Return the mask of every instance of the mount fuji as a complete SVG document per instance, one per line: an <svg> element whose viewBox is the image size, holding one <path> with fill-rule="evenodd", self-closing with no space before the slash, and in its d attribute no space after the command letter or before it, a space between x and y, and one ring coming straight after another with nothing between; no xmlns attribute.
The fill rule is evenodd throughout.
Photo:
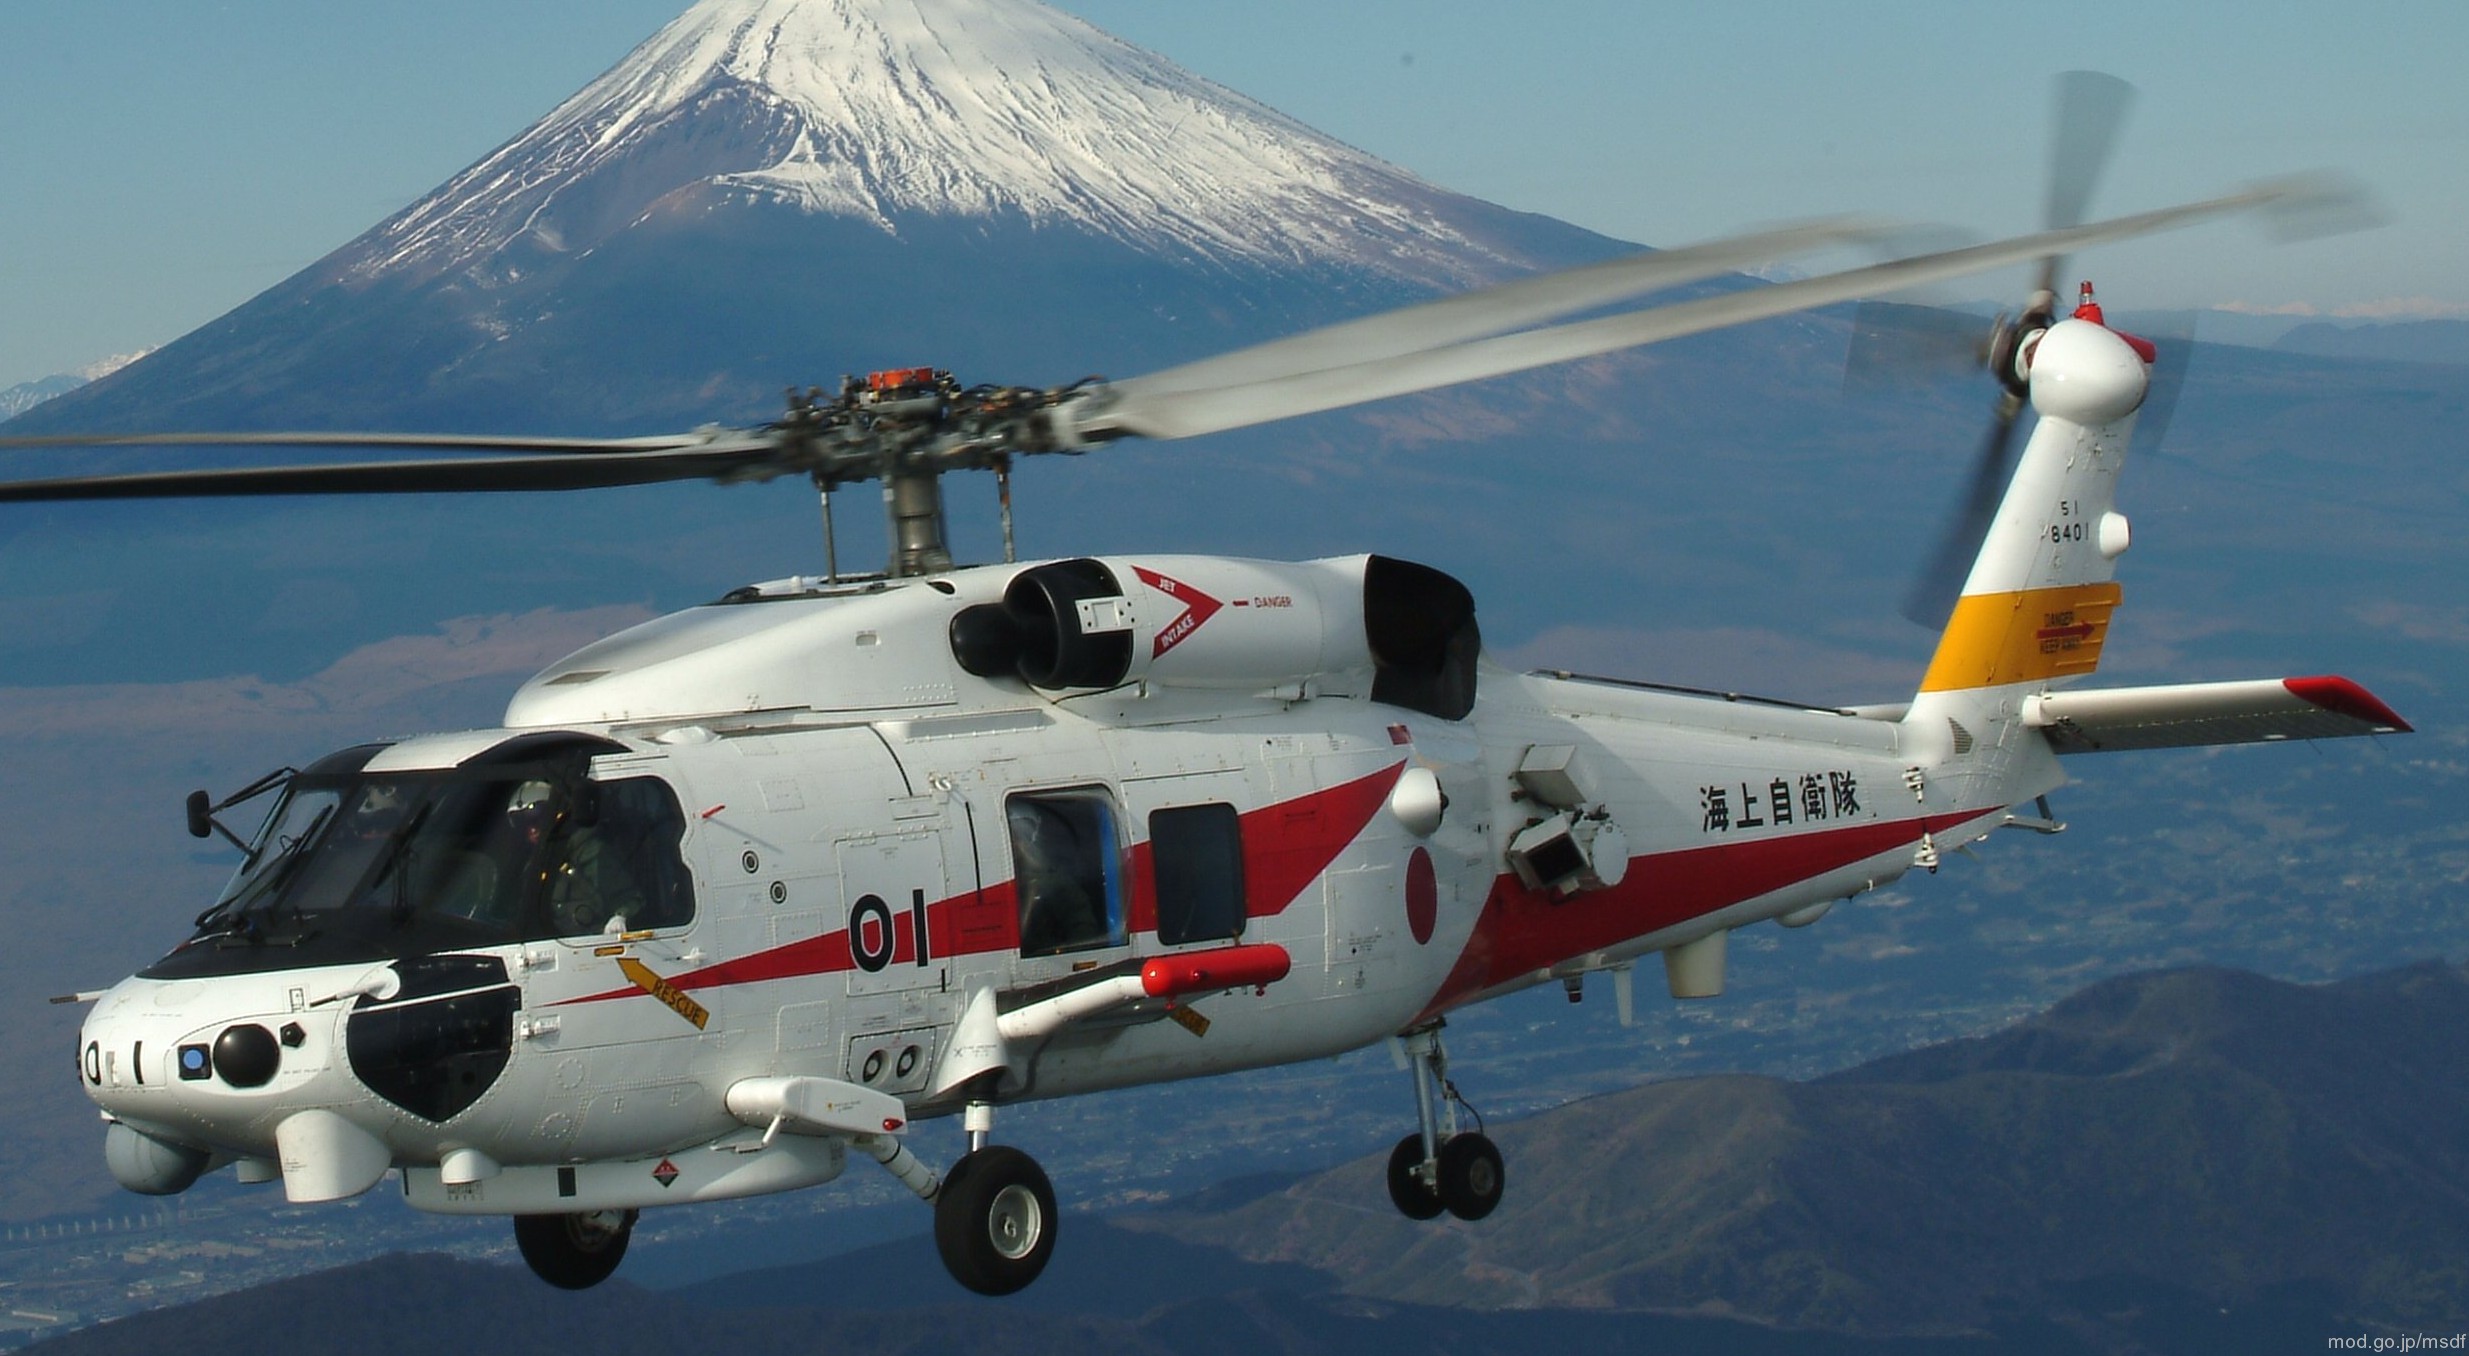
<svg viewBox="0 0 2469 1356"><path fill-rule="evenodd" d="M48 408L26 429L318 426L604 430L768 417L783 383L828 382L845 370L930 361L981 379L1049 383L1193 356L1408 299L1621 251L1614 241L1444 191L1032 0L704 0L520 136L323 260L111 381Z"/></svg>

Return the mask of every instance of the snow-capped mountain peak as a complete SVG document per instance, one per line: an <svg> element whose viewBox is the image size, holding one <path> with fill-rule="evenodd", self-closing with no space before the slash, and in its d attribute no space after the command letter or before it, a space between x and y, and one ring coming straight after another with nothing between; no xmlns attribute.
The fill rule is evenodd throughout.
<svg viewBox="0 0 2469 1356"><path fill-rule="evenodd" d="M560 254L588 250L619 230L662 212L692 211L720 196L767 199L809 212L861 219L896 235L905 216L1015 217L1033 226L1078 228L1157 252L1217 260L1342 261L1386 272L1424 273L1438 257L1462 257L1470 243L1422 206L1433 191L1403 172L1034 0L703 0L521 136L374 232L350 272L365 277L407 269L432 276L522 241Z"/></svg>

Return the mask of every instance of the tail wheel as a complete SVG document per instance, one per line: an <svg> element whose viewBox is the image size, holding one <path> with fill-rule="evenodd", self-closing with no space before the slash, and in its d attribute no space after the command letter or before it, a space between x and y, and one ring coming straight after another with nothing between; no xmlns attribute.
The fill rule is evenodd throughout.
<svg viewBox="0 0 2469 1356"><path fill-rule="evenodd" d="M966 1154L948 1174L935 1199L935 1234L938 1251L949 1273L967 1289L990 1296L1008 1295L1029 1285L1043 1272L1054 1248L1059 1215L1049 1179L1036 1162L1020 1150L998 1144Z"/></svg>
<svg viewBox="0 0 2469 1356"><path fill-rule="evenodd" d="M520 1216L514 1217L514 1233L518 1248L528 1266L544 1281L561 1289L582 1290L596 1286L613 1274L626 1253L638 1211L630 1210Z"/></svg>
<svg viewBox="0 0 2469 1356"><path fill-rule="evenodd" d="M1424 1142L1420 1133L1408 1135L1396 1145L1390 1157L1387 1172L1387 1185L1390 1196L1397 1209L1409 1219L1426 1220L1436 1217L1444 1210L1443 1197L1418 1170L1425 1162Z"/></svg>
<svg viewBox="0 0 2469 1356"><path fill-rule="evenodd" d="M1437 1166L1437 1201L1456 1217L1472 1221L1486 1217L1498 1206L1506 1186L1503 1158L1491 1139L1477 1131L1454 1136L1441 1146Z"/></svg>

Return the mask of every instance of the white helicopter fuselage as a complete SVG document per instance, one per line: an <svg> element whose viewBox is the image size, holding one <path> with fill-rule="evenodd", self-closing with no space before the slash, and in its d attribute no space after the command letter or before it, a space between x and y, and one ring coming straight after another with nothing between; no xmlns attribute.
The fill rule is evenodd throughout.
<svg viewBox="0 0 2469 1356"><path fill-rule="evenodd" d="M1844 712L1498 669L1482 662L1466 590L1437 571L1369 556L1286 564L1183 555L1038 562L858 584L784 580L618 634L555 664L517 692L503 727L349 750L296 776L218 914L164 961L99 997L79 1039L85 1085L113 1122L106 1155L132 1189L176 1192L222 1161L303 1201L355 1195L395 1168L422 1209L525 1215L619 1210L801 1187L836 1176L855 1147L921 1183L896 1142L911 1121L975 1108L1327 1056L1428 1027L1452 1009L1538 983L1613 970L1659 951L1675 997L1719 992L1728 931L1769 918L1794 926L2012 821L2011 808L2061 785L2060 749L2407 728L2338 679L2127 690L2072 708L2050 686L2096 663L2127 535L2113 493L2144 377L2136 351L2096 322L2066 321L2042 336L2031 389L2042 416L1921 693L1907 706ZM607 871L597 910L567 911ZM380 830L342 854L359 814ZM311 899L329 860L351 868ZM529 838L501 822L538 812Z"/></svg>
<svg viewBox="0 0 2469 1356"><path fill-rule="evenodd" d="M728 1106L729 1088L751 1079L812 1075L897 1096L909 1120L958 1110L965 1094L938 1077L973 994L1029 997L1132 970L1149 958L1266 944L1291 959L1284 978L1183 1000L1146 999L1064 1026L1018 1057L1000 1097L1054 1096L1331 1055L1377 1041L1459 1005L1822 903L1901 875L1924 828L1891 722L1487 670L1473 711L1458 721L1368 701L1370 674L1256 674L1258 693L1157 681L1062 699L959 671L943 635L957 609L996 598L1025 565L703 608L591 647L525 687L511 727L387 745L361 771L372 779L446 769L546 729L589 733L625 746L590 759L595 782L657 778L686 812L679 850L692 879L693 915L676 926L542 938L454 953L502 961L503 976L457 974L380 994L391 960L125 982L100 1000L82 1036L91 1089L120 1120L164 1138L282 1166L281 1124L305 1108L332 1112L384 1145L382 1166L435 1164L464 1149L501 1168L663 1158L752 1131ZM1026 794L1094 798L1112 811L1121 917L1095 943L1026 955L1006 802ZM501 994L511 1034L503 1066L470 1103L439 1122L385 1099L352 1069L348 1025L444 995ZM757 698L753 709L642 723L586 694L705 681L643 671L671 665L745 674L751 650L774 651L828 684L835 653L881 674L877 695L916 704L829 712ZM1226 806L1242 868L1241 920L1194 941L1161 938L1152 816ZM1566 808L1625 834L1618 883L1537 889L1504 864L1511 838ZM278 1034L279 1071L255 1088L178 1075L180 1054L251 1023ZM1359 571L1361 559L1290 566L1191 558L1112 561L1208 594L1229 571L1286 583ZM1292 593L1258 593L1187 634L1226 633L1236 654L1244 621L1292 612ZM361 1189L374 1149L325 1182L305 1159L285 1177L306 1199ZM1541 800L1514 774L1540 748L1550 764L1561 805ZM693 1198L702 1184L644 1177L629 1201ZM501 1194L477 1182L461 1196L476 1206Z"/></svg>

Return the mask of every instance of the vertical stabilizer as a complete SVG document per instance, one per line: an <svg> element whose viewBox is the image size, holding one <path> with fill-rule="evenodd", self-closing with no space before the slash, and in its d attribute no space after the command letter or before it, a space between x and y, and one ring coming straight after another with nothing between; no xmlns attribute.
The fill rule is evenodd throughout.
<svg viewBox="0 0 2469 1356"><path fill-rule="evenodd" d="M2135 412L2146 394L2148 356L2144 346L2103 326L2094 312L2049 327L2025 352L2036 424L1905 721L1909 745L1947 758L1971 755L1976 747L1994 763L2027 698L2096 669L2119 596L2113 565L2128 543L2128 525L2114 503Z"/></svg>

